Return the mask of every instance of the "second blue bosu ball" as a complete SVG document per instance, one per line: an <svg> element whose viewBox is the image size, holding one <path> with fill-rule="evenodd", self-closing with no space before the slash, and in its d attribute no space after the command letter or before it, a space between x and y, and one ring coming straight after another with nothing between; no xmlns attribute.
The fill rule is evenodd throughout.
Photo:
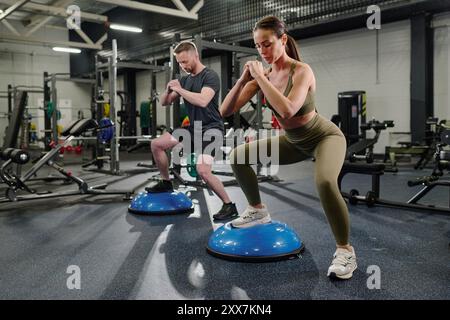
<svg viewBox="0 0 450 320"><path fill-rule="evenodd" d="M278 260L292 259L298 257L304 250L304 244L296 233L284 223L277 221L271 221L270 223L257 225L247 228L234 228L229 222L217 229L210 237L206 249L212 255L223 259L250 262L277 261Z"/></svg>
<svg viewBox="0 0 450 320"><path fill-rule="evenodd" d="M190 198L183 193L174 191L172 192L154 193L142 192L133 198L128 208L129 212L137 214L159 215L170 214L179 214L191 212L193 211L193 204Z"/></svg>

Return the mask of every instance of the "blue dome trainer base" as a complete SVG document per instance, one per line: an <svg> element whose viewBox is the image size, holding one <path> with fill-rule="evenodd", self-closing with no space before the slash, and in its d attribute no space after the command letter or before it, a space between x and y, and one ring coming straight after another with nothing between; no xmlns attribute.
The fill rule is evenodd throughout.
<svg viewBox="0 0 450 320"><path fill-rule="evenodd" d="M228 260L248 262L262 262L284 260L297 258L300 253L304 251L304 245L296 233L285 224L277 221L271 221L270 223L262 224L247 228L233 228L230 222L217 229L211 236L208 242L206 249L208 253L216 257Z"/></svg>
<svg viewBox="0 0 450 320"><path fill-rule="evenodd" d="M142 192L133 198L128 208L129 212L137 214L161 215L174 214L179 214L193 212L193 205L191 199L183 193L174 191L172 192L152 193Z"/></svg>

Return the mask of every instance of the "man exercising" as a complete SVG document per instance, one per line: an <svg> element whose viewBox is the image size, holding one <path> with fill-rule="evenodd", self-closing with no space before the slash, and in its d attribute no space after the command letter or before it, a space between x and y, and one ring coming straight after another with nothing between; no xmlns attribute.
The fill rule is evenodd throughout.
<svg viewBox="0 0 450 320"><path fill-rule="evenodd" d="M198 174L222 201L223 205L219 212L212 216L217 220L222 220L236 217L238 213L235 204L231 202L220 179L213 175L211 171L214 158L214 149L208 153L205 149L210 143L211 134L205 139L212 128L220 131L223 138L224 124L218 109L220 86L220 80L216 72L208 68L201 63L197 49L194 43L189 41L183 41L175 47L174 54L179 65L188 75L178 79L172 80L167 84L165 93L161 96L161 102L163 106L168 106L181 96L184 101L191 124L186 128L190 135L190 141L191 151L199 154L196 167ZM170 192L174 190L169 177L169 163L166 151L181 143L171 133L167 132L152 141L151 148L153 156L162 178L158 183L151 187L146 188L146 192ZM201 130L194 126L194 122L201 122ZM184 148L188 147L189 143L183 139L182 143ZM194 140L201 140L201 145L197 146Z"/></svg>

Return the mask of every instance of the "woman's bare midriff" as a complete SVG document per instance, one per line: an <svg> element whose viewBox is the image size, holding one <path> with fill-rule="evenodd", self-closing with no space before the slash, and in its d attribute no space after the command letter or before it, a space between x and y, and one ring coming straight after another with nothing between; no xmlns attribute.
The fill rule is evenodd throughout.
<svg viewBox="0 0 450 320"><path fill-rule="evenodd" d="M277 119L281 125L283 129L292 129L301 127L305 125L310 121L311 121L314 116L316 112L315 110L301 116L297 116L290 119L284 119L277 117Z"/></svg>

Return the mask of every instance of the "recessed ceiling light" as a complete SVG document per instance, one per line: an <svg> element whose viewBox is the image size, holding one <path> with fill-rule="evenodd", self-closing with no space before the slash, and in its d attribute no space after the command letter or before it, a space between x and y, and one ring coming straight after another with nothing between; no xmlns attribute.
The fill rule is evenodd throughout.
<svg viewBox="0 0 450 320"><path fill-rule="evenodd" d="M142 29L137 27L123 25L117 24L110 24L110 28L115 30L126 31L130 32L141 33L142 31Z"/></svg>
<svg viewBox="0 0 450 320"><path fill-rule="evenodd" d="M76 48L57 47L55 47L51 48L55 51L60 52L77 53L81 53L81 50Z"/></svg>

